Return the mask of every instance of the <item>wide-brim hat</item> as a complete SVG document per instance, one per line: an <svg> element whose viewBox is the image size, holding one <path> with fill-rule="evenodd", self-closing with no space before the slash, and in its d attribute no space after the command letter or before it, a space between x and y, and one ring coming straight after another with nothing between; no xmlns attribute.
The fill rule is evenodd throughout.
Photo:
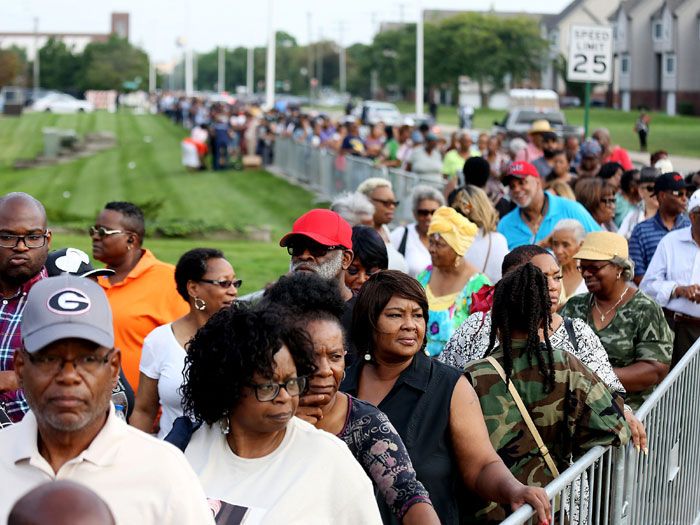
<svg viewBox="0 0 700 525"><path fill-rule="evenodd" d="M545 119L539 119L532 122L530 129L528 131L529 134L543 133L548 132L552 132L554 131L549 121Z"/></svg>
<svg viewBox="0 0 700 525"><path fill-rule="evenodd" d="M627 240L622 236L616 233L610 232L591 232L586 236L580 249L572 258L582 260L580 259L599 261L609 261L616 257L628 259L629 255Z"/></svg>

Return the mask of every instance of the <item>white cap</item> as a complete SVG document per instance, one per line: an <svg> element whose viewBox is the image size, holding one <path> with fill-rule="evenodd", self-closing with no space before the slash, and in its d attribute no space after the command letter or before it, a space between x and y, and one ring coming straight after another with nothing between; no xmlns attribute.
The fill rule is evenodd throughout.
<svg viewBox="0 0 700 525"><path fill-rule="evenodd" d="M691 196L688 201L688 213L692 212L695 208L700 208L700 190L696 190Z"/></svg>

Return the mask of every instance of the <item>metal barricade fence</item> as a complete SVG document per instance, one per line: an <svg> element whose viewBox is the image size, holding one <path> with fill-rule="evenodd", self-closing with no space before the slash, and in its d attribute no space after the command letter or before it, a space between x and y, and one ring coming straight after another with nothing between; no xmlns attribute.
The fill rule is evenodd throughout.
<svg viewBox="0 0 700 525"><path fill-rule="evenodd" d="M700 434L700 339L691 348L635 414L644 423L648 436L649 454L638 453L631 444L621 448L595 447L589 451L547 486L546 490L553 507L559 509L563 497L565 512L558 512L554 524L575 523L593 525L695 525L700 523L700 454L696 443ZM525 505L503 521L502 525L537 524L531 506ZM588 498L574 499L574 483L583 483L585 473L588 481Z"/></svg>
<svg viewBox="0 0 700 525"><path fill-rule="evenodd" d="M355 190L361 182L371 177L381 177L391 181L396 198L400 203L395 214L395 221L402 223L413 221L410 198L412 190L418 182L418 177L414 174L400 169L388 168L376 164L368 159L346 155L339 155L332 151L297 142L287 137L279 137L275 140L273 171L281 173L288 178L309 188L318 194L320 198L330 200L340 193Z"/></svg>

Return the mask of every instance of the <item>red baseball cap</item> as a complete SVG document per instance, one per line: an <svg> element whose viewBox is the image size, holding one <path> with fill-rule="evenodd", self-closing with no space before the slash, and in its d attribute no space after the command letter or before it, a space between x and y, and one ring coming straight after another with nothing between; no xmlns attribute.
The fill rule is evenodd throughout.
<svg viewBox="0 0 700 525"><path fill-rule="evenodd" d="M292 231L283 236L279 245L284 247L288 245L291 238L295 236L305 236L320 244L327 246L342 246L348 249L352 249L352 228L340 215L335 212L325 209L313 209L298 218L294 223Z"/></svg>
<svg viewBox="0 0 700 525"><path fill-rule="evenodd" d="M506 184L510 178L514 177L522 180L529 176L540 178L540 175L535 166L529 162L523 161L516 161L511 163L503 180Z"/></svg>

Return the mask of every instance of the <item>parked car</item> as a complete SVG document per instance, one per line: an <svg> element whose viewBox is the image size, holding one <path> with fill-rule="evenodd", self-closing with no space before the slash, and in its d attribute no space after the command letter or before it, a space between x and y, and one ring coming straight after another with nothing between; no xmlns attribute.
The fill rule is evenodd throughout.
<svg viewBox="0 0 700 525"><path fill-rule="evenodd" d="M583 127L568 125L564 114L559 110L547 109L541 110L533 108L523 107L511 109L501 122L495 121L492 133L504 133L507 138L526 135L533 122L537 120L547 120L555 132L561 137L572 136L583 136Z"/></svg>
<svg viewBox="0 0 700 525"><path fill-rule="evenodd" d="M575 96L561 96L559 100L560 107L572 107L576 108L581 106L581 101L579 97Z"/></svg>
<svg viewBox="0 0 700 525"><path fill-rule="evenodd" d="M353 113L356 117L361 119L362 124L367 125L372 125L381 122L387 125L397 126L402 124L402 116L396 105L387 102L367 100L354 109Z"/></svg>
<svg viewBox="0 0 700 525"><path fill-rule="evenodd" d="M94 108L93 104L87 101L77 99L65 93L51 93L35 101L32 105L32 109L37 112L42 111L46 112L61 113L92 112Z"/></svg>

